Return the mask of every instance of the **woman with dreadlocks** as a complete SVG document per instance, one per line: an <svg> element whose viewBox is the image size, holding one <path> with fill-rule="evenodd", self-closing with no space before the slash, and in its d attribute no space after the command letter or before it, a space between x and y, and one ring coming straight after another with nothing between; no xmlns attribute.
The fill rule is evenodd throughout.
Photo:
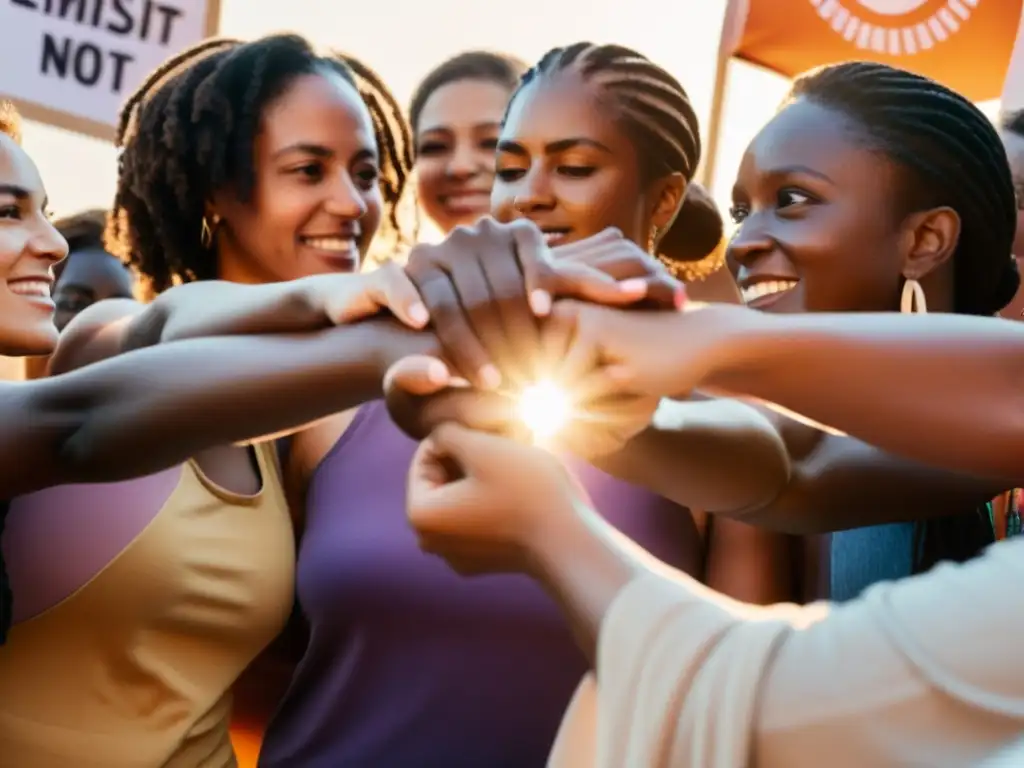
<svg viewBox="0 0 1024 768"><path fill-rule="evenodd" d="M119 126L119 184L106 244L136 267L151 304L107 300L85 310L66 329L52 363L56 383L72 368L102 369L148 352L134 351L115 360L88 365L136 347L159 345L157 360L179 360L183 368L166 383L167 367L133 369L131 385L158 396L128 398L129 405L149 404L144 417L127 408L154 437L197 452L181 467L160 463L169 454L180 463L186 456L161 444L132 459L153 474L127 484L54 488L14 502L6 543L18 602L11 641L0 658L0 750L13 765L59 764L217 766L231 764L229 689L243 668L282 627L293 599L294 541L270 442L244 448L224 444L344 410L374 397L389 359L404 351L437 347L432 334L412 332L385 318L324 332L327 326L389 309L407 325L421 329L429 319L407 276L394 264L357 276L384 212L400 197L409 161L402 154L403 129L384 98L370 99L372 72L315 53L303 39L285 34L248 43L209 41L161 66L128 102ZM516 248L535 273L537 289L606 301L632 302L645 294L594 270L550 268L540 260L544 242L534 227L488 224L477 232L480 247ZM217 336L229 373L189 350L209 348L196 336ZM138 452L146 449L135 423L123 440ZM252 418L253 432L238 433L239 422ZM224 409L222 425L210 403Z"/></svg>

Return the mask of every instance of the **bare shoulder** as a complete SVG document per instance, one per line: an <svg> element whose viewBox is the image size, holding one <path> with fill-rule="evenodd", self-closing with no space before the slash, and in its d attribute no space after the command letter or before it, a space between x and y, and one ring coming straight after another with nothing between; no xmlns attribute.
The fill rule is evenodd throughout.
<svg viewBox="0 0 1024 768"><path fill-rule="evenodd" d="M92 305L71 321L62 333L57 347L50 361L50 373L54 375L74 370L121 353L130 324L146 310L146 305L130 299L108 299Z"/></svg>

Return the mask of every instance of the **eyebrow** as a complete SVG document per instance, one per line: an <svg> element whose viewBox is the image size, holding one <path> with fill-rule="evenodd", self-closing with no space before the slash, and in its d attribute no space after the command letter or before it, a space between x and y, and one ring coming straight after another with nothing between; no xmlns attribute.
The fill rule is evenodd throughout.
<svg viewBox="0 0 1024 768"><path fill-rule="evenodd" d="M292 152L302 152L321 159L331 159L336 154L333 150L323 145L301 142L283 148L274 153L274 157L277 158ZM377 158L377 153L374 149L365 148L357 152L352 161L358 161Z"/></svg>
<svg viewBox="0 0 1024 768"><path fill-rule="evenodd" d="M18 185L6 184L0 184L0 194L11 196L19 200L25 200L31 198L31 192L27 189ZM44 201L44 208L48 201Z"/></svg>
<svg viewBox="0 0 1024 768"><path fill-rule="evenodd" d="M587 147L596 149L610 154L612 150L602 143L592 139L581 137L574 137L551 142L545 145L544 150L545 154L556 154L580 147ZM525 156L529 154L528 150L520 143L508 140L501 140L497 146L498 151L518 156Z"/></svg>
<svg viewBox="0 0 1024 768"><path fill-rule="evenodd" d="M419 134L436 133L440 132L447 133L452 133L453 129L449 125L439 124L419 129ZM484 121L486 122L476 123L471 126L471 130L491 130L500 128L500 122L496 121Z"/></svg>
<svg viewBox="0 0 1024 768"><path fill-rule="evenodd" d="M831 177L819 171L803 165L791 165L777 168L767 171L767 175L772 176L780 176L801 174L810 176L821 180L831 184L835 183Z"/></svg>

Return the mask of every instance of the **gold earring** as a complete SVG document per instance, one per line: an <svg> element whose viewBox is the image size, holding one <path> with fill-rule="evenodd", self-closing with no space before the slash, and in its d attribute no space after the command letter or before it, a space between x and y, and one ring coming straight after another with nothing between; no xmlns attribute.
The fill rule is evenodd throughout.
<svg viewBox="0 0 1024 768"><path fill-rule="evenodd" d="M212 216L212 227L204 214L201 221L201 246L205 249L211 249L213 242L214 233L220 222L220 217L216 215Z"/></svg>
<svg viewBox="0 0 1024 768"><path fill-rule="evenodd" d="M927 313L926 301L924 292L919 282L915 279L911 278L907 278L904 283L901 298L900 311L903 313Z"/></svg>
<svg viewBox="0 0 1024 768"><path fill-rule="evenodd" d="M656 240L657 242L658 229L656 225L652 225L649 234L647 245L647 251L652 255L656 255Z"/></svg>

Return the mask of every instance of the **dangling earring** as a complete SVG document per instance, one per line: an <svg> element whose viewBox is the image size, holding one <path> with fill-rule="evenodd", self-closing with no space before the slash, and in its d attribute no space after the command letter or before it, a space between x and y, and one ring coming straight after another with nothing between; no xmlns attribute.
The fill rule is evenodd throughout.
<svg viewBox="0 0 1024 768"><path fill-rule="evenodd" d="M210 249L212 246L214 233L220 222L220 217L216 215L212 215L212 227L204 214L201 221L201 246L205 249Z"/></svg>
<svg viewBox="0 0 1024 768"><path fill-rule="evenodd" d="M912 278L907 278L904 283L902 292L900 310L903 313L927 313L926 301L924 292L918 281Z"/></svg>

